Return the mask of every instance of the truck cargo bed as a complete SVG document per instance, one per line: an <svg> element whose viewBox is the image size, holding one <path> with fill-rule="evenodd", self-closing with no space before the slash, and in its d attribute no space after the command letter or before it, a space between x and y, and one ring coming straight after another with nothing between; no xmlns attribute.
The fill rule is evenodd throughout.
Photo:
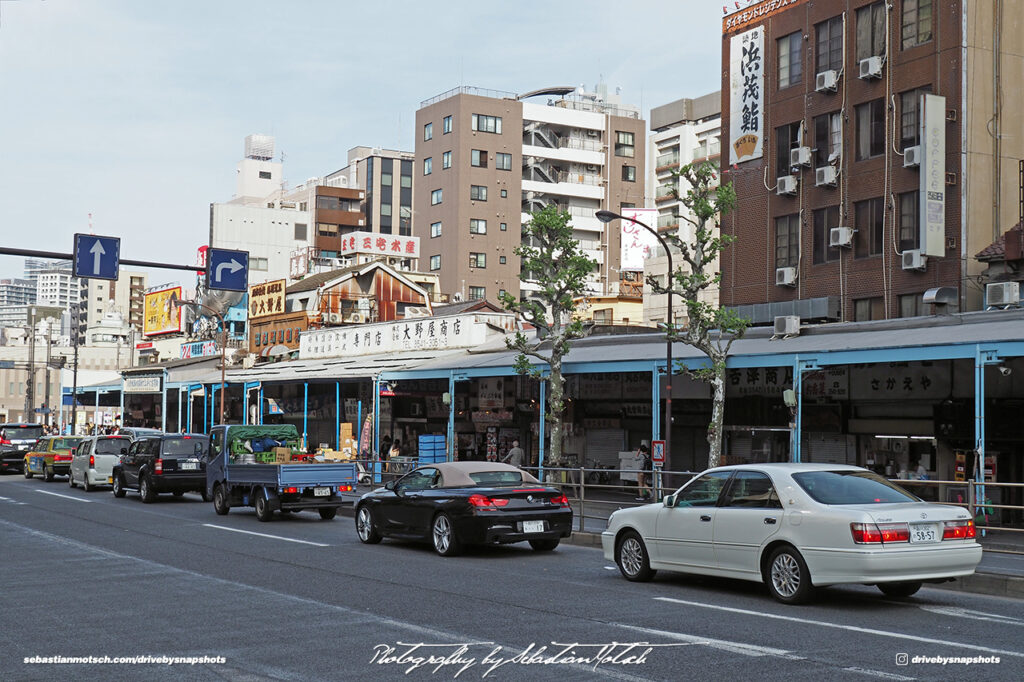
<svg viewBox="0 0 1024 682"><path fill-rule="evenodd" d="M339 485L348 483L354 486L357 479L357 472L355 463L332 462L309 464L273 464L267 463L245 464L227 464L225 479L233 484L248 484L280 487L293 486L298 487Z"/></svg>

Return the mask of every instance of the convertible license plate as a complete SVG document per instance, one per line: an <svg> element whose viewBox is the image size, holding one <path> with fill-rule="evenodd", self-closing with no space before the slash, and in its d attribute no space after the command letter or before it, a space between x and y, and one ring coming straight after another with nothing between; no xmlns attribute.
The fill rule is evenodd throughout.
<svg viewBox="0 0 1024 682"><path fill-rule="evenodd" d="M326 487L316 487L312 490L314 491L314 496L330 496L330 488Z"/></svg>
<svg viewBox="0 0 1024 682"><path fill-rule="evenodd" d="M938 541L938 535L935 526L930 524L910 525L910 543L933 543Z"/></svg>
<svg viewBox="0 0 1024 682"><path fill-rule="evenodd" d="M193 462L180 462L180 470L198 470L200 464Z"/></svg>
<svg viewBox="0 0 1024 682"><path fill-rule="evenodd" d="M544 521L524 521L522 524L524 533L539 533L544 532Z"/></svg>

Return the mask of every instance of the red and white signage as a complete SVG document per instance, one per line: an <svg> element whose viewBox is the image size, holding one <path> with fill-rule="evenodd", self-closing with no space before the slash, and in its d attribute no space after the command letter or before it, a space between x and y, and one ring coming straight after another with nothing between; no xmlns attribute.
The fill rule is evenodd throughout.
<svg viewBox="0 0 1024 682"><path fill-rule="evenodd" d="M385 255L393 257L408 258L419 258L419 237L401 236L364 232L354 232L341 236L340 255L365 254Z"/></svg>

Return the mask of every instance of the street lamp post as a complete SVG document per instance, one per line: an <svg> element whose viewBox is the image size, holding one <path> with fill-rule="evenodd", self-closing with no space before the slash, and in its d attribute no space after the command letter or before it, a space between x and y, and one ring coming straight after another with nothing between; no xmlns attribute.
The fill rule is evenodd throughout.
<svg viewBox="0 0 1024 682"><path fill-rule="evenodd" d="M221 379L219 407L219 423L224 424L224 395L226 390L225 377L226 363L225 356L227 335L226 334L226 326L223 315L212 308L194 300L190 300L171 298L170 305L175 308L187 305L195 306L203 309L214 315L219 321L221 328Z"/></svg>
<svg viewBox="0 0 1024 682"><path fill-rule="evenodd" d="M672 397L673 353L671 336L673 324L673 296L672 279L674 271L673 262L671 251L666 241L658 231L646 224L637 220L624 217L611 211L600 210L595 213L600 222L607 224L614 220L628 220L642 227L655 236L665 250L668 261L667 292L666 335L666 370L665 409L663 433L663 439L665 443L665 453L667 459L671 457Z"/></svg>

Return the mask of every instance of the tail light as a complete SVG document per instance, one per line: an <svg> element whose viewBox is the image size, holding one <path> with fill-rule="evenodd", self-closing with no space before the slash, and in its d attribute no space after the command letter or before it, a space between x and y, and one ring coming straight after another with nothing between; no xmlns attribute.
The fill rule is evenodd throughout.
<svg viewBox="0 0 1024 682"><path fill-rule="evenodd" d="M57 462L71 461L73 456L69 455L59 455L59 454L54 456L54 461Z"/></svg>
<svg viewBox="0 0 1024 682"><path fill-rule="evenodd" d="M469 497L468 501L470 505L476 508L492 509L505 506L509 503L509 499L495 499L489 498L481 494L474 494Z"/></svg>
<svg viewBox="0 0 1024 682"><path fill-rule="evenodd" d="M155 460L154 467L154 473L158 475L163 474L163 464L162 459L159 458Z"/></svg>
<svg viewBox="0 0 1024 682"><path fill-rule="evenodd" d="M4 438L5 439L0 439L0 445L10 445L12 444L10 439Z"/></svg>
<svg viewBox="0 0 1024 682"><path fill-rule="evenodd" d="M354 488L350 485L342 485L338 486L338 492L351 492Z"/></svg>
<svg viewBox="0 0 1024 682"><path fill-rule="evenodd" d="M909 542L909 525L905 523L871 524L856 523L851 523L851 533L856 544L877 544Z"/></svg>
<svg viewBox="0 0 1024 682"><path fill-rule="evenodd" d="M562 495L551 498L551 503L563 507L569 507L569 501L566 495L562 494Z"/></svg>
<svg viewBox="0 0 1024 682"><path fill-rule="evenodd" d="M958 539L972 539L976 537L976 532L975 525L973 520L963 520L959 521L946 521L944 524L942 540Z"/></svg>
<svg viewBox="0 0 1024 682"><path fill-rule="evenodd" d="M296 487L286 487L288 488L284 488L282 492L288 494L294 494L299 492L298 488Z"/></svg>
<svg viewBox="0 0 1024 682"><path fill-rule="evenodd" d="M95 465L95 457L94 455L90 455L89 460L89 467L94 469Z"/></svg>

